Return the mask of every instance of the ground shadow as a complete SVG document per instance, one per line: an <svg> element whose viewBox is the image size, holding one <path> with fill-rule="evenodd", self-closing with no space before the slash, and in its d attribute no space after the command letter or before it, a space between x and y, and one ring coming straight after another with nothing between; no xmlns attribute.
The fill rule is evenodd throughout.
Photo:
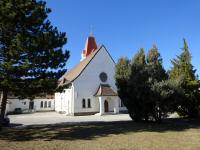
<svg viewBox="0 0 200 150"><path fill-rule="evenodd" d="M152 123L136 123L132 121L109 122L93 123L80 123L76 125L71 125L63 123L51 125L39 125L23 127L22 126L9 128L5 128L1 131L0 132L0 140L19 141L42 140L48 141L55 140L77 140L81 139L86 140L90 140L94 138L103 137L108 136L112 134L118 135L119 134L126 134L130 132L157 132L178 131L182 131L193 128L200 128L200 119L165 119L162 124Z"/></svg>

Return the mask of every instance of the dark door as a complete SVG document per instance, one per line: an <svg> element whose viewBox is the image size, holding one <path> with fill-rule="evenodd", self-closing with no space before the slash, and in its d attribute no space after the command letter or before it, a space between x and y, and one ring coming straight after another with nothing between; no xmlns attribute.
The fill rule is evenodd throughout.
<svg viewBox="0 0 200 150"><path fill-rule="evenodd" d="M105 112L108 112L109 111L108 107L109 109L108 103L105 99L104 104L104 108Z"/></svg>
<svg viewBox="0 0 200 150"><path fill-rule="evenodd" d="M35 102L31 101L29 103L29 108L31 111L34 107L34 103Z"/></svg>

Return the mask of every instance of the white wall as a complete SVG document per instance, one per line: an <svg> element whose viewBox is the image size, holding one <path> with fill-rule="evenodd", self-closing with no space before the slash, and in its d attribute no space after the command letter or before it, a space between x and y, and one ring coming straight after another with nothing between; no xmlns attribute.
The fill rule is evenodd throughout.
<svg viewBox="0 0 200 150"><path fill-rule="evenodd" d="M37 111L50 111L55 110L55 105L54 107L55 103L54 99L34 99L34 109ZM41 107L41 102L43 102L43 107ZM45 101L47 103L47 107L45 107ZM51 103L49 107L49 101Z"/></svg>
<svg viewBox="0 0 200 150"><path fill-rule="evenodd" d="M7 101L6 112L12 112L16 109L14 108L21 108L24 112L24 110L28 110L29 108L29 101L31 100L25 99L21 100L17 99L8 99Z"/></svg>
<svg viewBox="0 0 200 150"><path fill-rule="evenodd" d="M55 111L61 111L61 103L60 105L61 101L61 93L57 92L55 94Z"/></svg>
<svg viewBox="0 0 200 150"><path fill-rule="evenodd" d="M73 86L70 87L72 88L66 89L61 93L55 93L55 111L59 112L63 112L67 114L73 114L73 105L72 107L73 101Z"/></svg>
<svg viewBox="0 0 200 150"><path fill-rule="evenodd" d="M109 107L109 111L112 111L113 113L114 109L114 108L119 107L119 103L118 102L116 99L116 97L105 97L105 100L107 100Z"/></svg>
<svg viewBox="0 0 200 150"><path fill-rule="evenodd" d="M23 100L15 99L8 99L7 105L6 108L6 112L12 112L16 109L14 108L21 108L23 112L24 111L28 111L29 109L29 104L30 100L28 99L21 99ZM50 111L55 109L54 103L54 99L35 99L33 100L34 104L34 109L32 110L37 111ZM41 109L41 101L43 101L43 106ZM45 102L47 102L47 106L45 109L44 105L45 107ZM51 102L51 107L49 107L49 102Z"/></svg>
<svg viewBox="0 0 200 150"><path fill-rule="evenodd" d="M77 93L77 97L75 97L74 104L75 104L74 108L75 110L74 111L75 113L80 112L99 112L99 103L98 98L97 98L93 96L96 92L99 87L100 84L108 84L116 91L115 81L114 77L115 73L115 64L112 60L107 52L103 46L82 73L74 82L74 85L75 93ZM82 99L84 98L87 100L89 97L91 100L91 108L82 108ZM101 82L99 76L101 72L105 72L107 74L108 78L106 82ZM118 98L116 96L115 100L118 102ZM112 107L112 101L111 104L108 106Z"/></svg>

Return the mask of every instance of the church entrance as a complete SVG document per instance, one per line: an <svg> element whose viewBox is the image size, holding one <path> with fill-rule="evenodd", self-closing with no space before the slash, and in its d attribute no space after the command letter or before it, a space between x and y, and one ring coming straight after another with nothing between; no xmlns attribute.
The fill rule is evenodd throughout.
<svg viewBox="0 0 200 150"><path fill-rule="evenodd" d="M109 106L107 100L105 100L104 103L104 108L105 112L108 112L109 110Z"/></svg>

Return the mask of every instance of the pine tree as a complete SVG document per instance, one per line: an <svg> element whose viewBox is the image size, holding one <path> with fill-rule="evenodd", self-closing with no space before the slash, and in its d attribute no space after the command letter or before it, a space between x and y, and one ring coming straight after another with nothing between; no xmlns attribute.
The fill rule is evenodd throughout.
<svg viewBox="0 0 200 150"><path fill-rule="evenodd" d="M147 57L147 64L146 69L148 73L148 80L149 92L149 96L148 100L149 104L145 107L148 107L148 112L150 117L151 115L155 120L160 122L163 117L165 116L168 111L168 101L166 100L166 96L170 94L169 91L172 92L174 92L169 88L167 80L168 78L167 74L162 64L162 59L160 53L159 54L158 49L155 44L149 51ZM169 89L167 90L164 89Z"/></svg>
<svg viewBox="0 0 200 150"><path fill-rule="evenodd" d="M151 82L160 81L167 79L167 75L165 69L163 68L161 55L160 54L158 51L158 47L157 49L156 45L153 45L153 46L149 51L147 55L147 68L149 76L149 80L154 80Z"/></svg>
<svg viewBox="0 0 200 150"><path fill-rule="evenodd" d="M129 107L128 100L129 102L128 92L127 90L128 82L130 75L131 71L130 66L130 62L128 58L123 58L123 57L119 59L117 65L116 63L115 74L116 85L118 89L118 94L122 101L126 107Z"/></svg>
<svg viewBox="0 0 200 150"><path fill-rule="evenodd" d="M176 79L177 77L184 76L186 78L194 80L196 79L195 72L197 71L193 69L193 65L191 64L191 60L192 58L190 53L189 50L187 43L185 39L183 39L183 45L184 43L182 50L183 51L180 56L177 56L177 58L172 60L171 62L172 62L173 67L170 72L170 77ZM185 74L182 74L183 73Z"/></svg>
<svg viewBox="0 0 200 150"><path fill-rule="evenodd" d="M147 120L145 121L153 120L159 122L165 117L166 117L168 112L174 112L176 104L181 96L183 95L183 91L180 86L182 82L180 79L176 80L169 79L168 75L163 67L162 63L162 59L157 47L154 45L149 51L146 58L143 48L141 48L136 55L132 58L131 65L128 59L120 59L116 67L116 81L119 95L121 99L124 103L128 110L130 117L135 121Z"/></svg>
<svg viewBox="0 0 200 150"><path fill-rule="evenodd" d="M143 67L146 65L145 54L143 47L142 49L141 47L137 54L133 57L132 61L132 65L136 65L135 66L137 65Z"/></svg>
<svg viewBox="0 0 200 150"><path fill-rule="evenodd" d="M139 121L143 119L143 118L147 119L146 104L146 99L148 96L148 91L147 80L146 63L144 50L142 47L138 52L133 58L131 66L131 74L128 83L128 94L130 98L129 99L129 106L128 110L131 118L136 121Z"/></svg>
<svg viewBox="0 0 200 150"><path fill-rule="evenodd" d="M10 91L17 96L23 98L25 97L33 99L36 94L41 93L49 93L53 92L56 87L57 83L57 79L66 71L65 67L67 59L69 58L69 51L63 51L63 46L67 41L65 33L59 32L57 28L52 26L50 21L48 19L48 14L52 11L48 8L46 8L46 4L44 1L30 0L4 0L0 2L0 89L3 93L3 97L1 107L1 121L4 117L7 100L7 96Z"/></svg>
<svg viewBox="0 0 200 150"><path fill-rule="evenodd" d="M200 83L196 75L195 74L196 71L193 66L191 62L192 57L191 56L187 43L185 39L183 39L184 46L183 44L183 46L181 55L171 61L173 65L173 66L170 72L170 79L175 80L181 80L181 88L183 89L184 93L182 97L180 97L180 101L177 104L177 110L180 115L187 117L196 117L199 115L200 107L199 91Z"/></svg>

